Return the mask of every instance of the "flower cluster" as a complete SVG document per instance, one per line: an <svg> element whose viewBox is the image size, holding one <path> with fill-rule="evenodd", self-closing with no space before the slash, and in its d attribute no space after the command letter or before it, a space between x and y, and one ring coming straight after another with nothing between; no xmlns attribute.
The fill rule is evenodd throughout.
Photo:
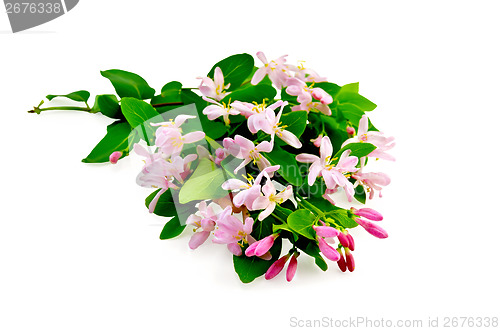
<svg viewBox="0 0 500 331"><path fill-rule="evenodd" d="M132 150L144 159L144 165L137 178L138 185L156 189L146 200L150 213L170 217L160 236L161 240L179 236L187 227L193 231L188 246L194 250L206 243L224 244L233 256L235 270L243 282L250 282L263 274L265 279L275 278L287 265L286 280L291 281L297 272L299 256L310 256L322 270L328 269L326 260L335 261L341 271L354 271L354 235L358 226L377 238L388 238L387 232L377 224L383 217L378 211L359 206L372 198L390 183L389 176L380 172L368 172L369 164L378 159L395 161L389 152L394 146L394 138L386 136L373 125L366 114L377 106L359 94L358 83L341 86L330 82L302 62L296 66L287 63L286 55L270 61L259 51L256 56L263 64L259 67L254 66L254 58L248 54L233 55L215 64L206 76L200 78L199 88L183 88L181 83L173 81L165 85L158 96L138 75L122 71L103 72L103 76L110 79L119 96L98 95L94 106L87 111L118 119L108 129L108 134L84 161L116 163ZM123 141L123 136L129 139L117 148L107 142L110 138ZM79 91L61 97L73 99L87 96ZM282 243L288 239L292 248L282 253ZM339 207L339 200L345 197L350 208ZM33 111L39 113L44 110L39 107ZM185 110L189 105L194 113Z"/></svg>

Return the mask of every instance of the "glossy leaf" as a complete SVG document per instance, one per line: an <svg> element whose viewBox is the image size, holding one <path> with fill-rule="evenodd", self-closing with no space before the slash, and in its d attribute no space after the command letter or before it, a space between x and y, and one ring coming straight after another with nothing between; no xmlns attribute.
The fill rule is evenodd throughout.
<svg viewBox="0 0 500 331"><path fill-rule="evenodd" d="M269 153L263 153L265 157L269 160L272 165L280 165L278 172L286 181L295 186L299 186L302 185L302 176L298 165L294 155L288 152L281 148L275 148Z"/></svg>
<svg viewBox="0 0 500 331"><path fill-rule="evenodd" d="M97 144L91 152L82 162L89 163L97 163L108 162L110 154L116 151L120 151L123 152L123 157L129 154L129 136L132 129L127 122L116 122L111 124L107 128L107 133L105 137Z"/></svg>
<svg viewBox="0 0 500 331"><path fill-rule="evenodd" d="M65 95L47 95L46 97L49 101L57 97L62 97L70 99L74 101L83 102L87 102L90 96L89 92L84 90L80 90L80 91L73 92Z"/></svg>
<svg viewBox="0 0 500 331"><path fill-rule="evenodd" d="M290 227L296 232L309 239L314 240L316 236L315 232L312 226L315 220L315 216L308 210L300 209L295 211L288 217L287 222Z"/></svg>
<svg viewBox="0 0 500 331"><path fill-rule="evenodd" d="M306 127L307 123L307 111L294 111L289 113L283 114L280 119L282 124L280 125L286 125L285 129L291 132L299 138L303 133Z"/></svg>
<svg viewBox="0 0 500 331"><path fill-rule="evenodd" d="M128 97L139 99L149 99L154 96L155 90L149 86L147 82L140 76L134 73L116 69L111 69L113 70L101 71L101 75L109 79L114 87L117 93L121 98Z"/></svg>
<svg viewBox="0 0 500 331"><path fill-rule="evenodd" d="M185 182L180 191L179 196L179 202L183 204L197 200L214 199L226 196L229 193L221 187L222 183L228 179L225 174L224 170L216 165L208 159L201 159L197 167L191 177Z"/></svg>
<svg viewBox="0 0 500 331"><path fill-rule="evenodd" d="M352 156L355 156L359 158L366 156L376 149L376 148L377 147L372 144L368 143L350 143L342 148L335 154L334 158L340 158L340 157L345 150L351 150L350 154L348 155Z"/></svg>
<svg viewBox="0 0 500 331"><path fill-rule="evenodd" d="M214 65L207 76L213 79L215 68L218 67L220 68L223 74L224 78L224 85L231 84L228 91L234 90L241 86L241 85L245 80L251 73L254 67L254 60L252 56L248 54L244 53L230 56L225 59L220 61Z"/></svg>
<svg viewBox="0 0 500 331"><path fill-rule="evenodd" d="M122 112L129 124L134 128L142 124L147 123L149 119L153 118L159 115L159 114L151 105L144 101L133 98L126 97L121 100L121 104Z"/></svg>
<svg viewBox="0 0 500 331"><path fill-rule="evenodd" d="M107 94L105 95L97 95L92 109L92 113L100 113L106 116L111 118L120 119L125 118L121 112L119 103L117 97L114 95Z"/></svg>
<svg viewBox="0 0 500 331"><path fill-rule="evenodd" d="M229 94L221 101L228 104L230 100L233 101L250 102L248 103L256 102L261 104L265 99L269 105L269 100L273 100L277 93L276 89L269 85L261 84L257 85L248 85Z"/></svg>

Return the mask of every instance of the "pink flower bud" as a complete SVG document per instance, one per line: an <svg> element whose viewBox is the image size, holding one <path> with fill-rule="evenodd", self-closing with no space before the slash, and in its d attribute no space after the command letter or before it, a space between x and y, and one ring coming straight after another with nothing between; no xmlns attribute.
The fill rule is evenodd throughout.
<svg viewBox="0 0 500 331"><path fill-rule="evenodd" d="M337 261L341 258L339 252L329 245L328 244L322 237L318 237L318 245L321 252L322 252L325 257L333 261Z"/></svg>
<svg viewBox="0 0 500 331"><path fill-rule="evenodd" d="M375 221L379 221L383 220L383 216L378 212L370 208L363 208L359 209L351 208L351 210L355 215L367 218L367 219Z"/></svg>
<svg viewBox="0 0 500 331"><path fill-rule="evenodd" d="M355 264L354 259L352 254L351 254L349 249L345 249L346 261L347 267L350 272L353 272L355 268Z"/></svg>
<svg viewBox="0 0 500 331"><path fill-rule="evenodd" d="M388 236L388 234L384 229L377 225L368 221L364 220L360 218L358 218L354 220L368 232L374 236L381 239L389 237Z"/></svg>
<svg viewBox="0 0 500 331"><path fill-rule="evenodd" d="M340 232L338 236L340 243L343 247L349 247L349 240L347 236L344 232Z"/></svg>
<svg viewBox="0 0 500 331"><path fill-rule="evenodd" d="M273 234L271 235L266 237L260 240L255 242L248 247L245 252L245 255L249 257L254 256L261 256L268 252L270 250L274 243L275 238L278 237L278 234Z"/></svg>
<svg viewBox="0 0 500 331"><path fill-rule="evenodd" d="M272 279L280 273L284 267L285 264L290 256L290 254L287 254L276 261L270 266L265 275L265 279L268 280Z"/></svg>
<svg viewBox="0 0 500 331"><path fill-rule="evenodd" d="M347 269L346 260L345 262L344 256L343 256L340 248L338 248L337 251L338 251L340 255L340 259L337 262L339 269L343 272L345 272Z"/></svg>
<svg viewBox="0 0 500 331"><path fill-rule="evenodd" d="M329 238L336 237L339 235L340 231L332 227L328 226L317 226L313 225L313 229L315 230L317 235L321 237Z"/></svg>
<svg viewBox="0 0 500 331"><path fill-rule="evenodd" d="M348 134L351 135L355 135L355 129L352 127L347 127L347 129L346 129Z"/></svg>
<svg viewBox="0 0 500 331"><path fill-rule="evenodd" d="M314 146L319 148L321 146L321 142L323 137L323 134L321 134L315 139L311 139L311 142L313 142Z"/></svg>
<svg viewBox="0 0 500 331"><path fill-rule="evenodd" d="M110 154L109 159L110 163L115 164L119 161L118 160L122 157L123 153L120 151L116 151Z"/></svg>
<svg viewBox="0 0 500 331"><path fill-rule="evenodd" d="M346 235L349 242L348 246L347 247L352 251L356 250L355 249L355 244L354 239L351 234L347 233L349 234Z"/></svg>
<svg viewBox="0 0 500 331"><path fill-rule="evenodd" d="M312 96L316 99L320 101L321 103L326 105L331 103L333 102L333 98L326 92L323 89L319 88L313 88L312 91Z"/></svg>
<svg viewBox="0 0 500 331"><path fill-rule="evenodd" d="M298 255L301 253L295 252L292 257L289 263L286 274L286 279L289 283L292 280L296 272L298 263L297 260Z"/></svg>
<svg viewBox="0 0 500 331"><path fill-rule="evenodd" d="M224 159L226 156L226 154L224 150L225 149L219 148L217 150L216 148L215 154L217 158Z"/></svg>

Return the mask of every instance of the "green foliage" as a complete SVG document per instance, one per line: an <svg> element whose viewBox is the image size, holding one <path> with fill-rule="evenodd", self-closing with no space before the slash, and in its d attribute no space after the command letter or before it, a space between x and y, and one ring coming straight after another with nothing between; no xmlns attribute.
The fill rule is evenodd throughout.
<svg viewBox="0 0 500 331"><path fill-rule="evenodd" d="M312 227L316 218L309 210L304 209L300 209L291 213L287 220L288 226L296 232L309 239L315 240L316 236L314 229Z"/></svg>
<svg viewBox="0 0 500 331"><path fill-rule="evenodd" d="M129 97L143 100L145 99L149 99L154 96L155 90L149 86L147 82L140 76L136 74L122 70L112 69L113 70L101 71L101 75L106 78L110 80L118 95L120 98Z"/></svg>
<svg viewBox="0 0 500 331"><path fill-rule="evenodd" d="M161 94L155 96L151 99L151 103L159 112L163 112L178 107L182 105L182 100L181 96L182 90L182 84L176 81L172 81L163 86L162 91L161 89ZM173 105L166 105L168 104L175 104Z"/></svg>
<svg viewBox="0 0 500 331"><path fill-rule="evenodd" d="M50 101L54 98L58 97L62 97L70 99L74 101L83 102L87 102L90 96L89 92L84 90L80 90L80 91L73 92L65 95L47 95L46 98Z"/></svg>
<svg viewBox="0 0 500 331"><path fill-rule="evenodd" d="M92 110L93 113L100 113L108 117L118 119L123 119L124 117L121 111L119 103L117 97L114 95L106 94L104 95L97 95Z"/></svg>
<svg viewBox="0 0 500 331"><path fill-rule="evenodd" d="M280 148L273 148L272 152L267 153L263 153L265 157L269 160L272 165L280 165L278 172L286 181L295 186L300 186L302 183L302 177L296 160L294 155Z"/></svg>
<svg viewBox="0 0 500 331"><path fill-rule="evenodd" d="M211 161L208 159L201 159L197 167L191 177L185 182L180 191L179 198L180 203L184 204L192 201L210 199L217 199L225 196L229 193L220 186L228 179L223 169L217 166Z"/></svg>
<svg viewBox="0 0 500 331"><path fill-rule="evenodd" d="M127 122L118 121L109 125L107 128L107 134L94 148L87 157L82 160L82 162L89 163L97 163L108 162L110 154L116 151L124 152L122 157L128 155L130 147L129 142L129 137L132 129Z"/></svg>
<svg viewBox="0 0 500 331"><path fill-rule="evenodd" d="M348 155L353 156L355 156L359 158L366 156L376 149L376 148L377 147L372 144L363 142L364 143L352 143L348 144L342 148L335 154L334 158L340 158L340 157L345 150L351 150L350 154Z"/></svg>
<svg viewBox="0 0 500 331"><path fill-rule="evenodd" d="M228 91L232 91L240 87L247 77L252 73L254 66L254 60L252 56L248 54L244 53L230 56L227 58L220 61L214 65L210 71L207 76L213 79L214 75L215 68L219 67L223 73L225 85L230 84Z"/></svg>
<svg viewBox="0 0 500 331"><path fill-rule="evenodd" d="M299 138L300 138L306 128L308 115L306 111L296 111L284 114L280 118L282 126L286 126L284 129L291 132Z"/></svg>
<svg viewBox="0 0 500 331"><path fill-rule="evenodd" d="M122 111L125 118L130 125L134 128L138 126L148 122L148 120L155 117L160 114L149 104L143 101L133 98L128 98L128 97L121 100Z"/></svg>
<svg viewBox="0 0 500 331"><path fill-rule="evenodd" d="M227 104L231 101L238 101L251 103L254 102L261 104L265 100L273 100L276 95L276 89L269 85L261 84L257 85L248 85L232 92L225 97L221 102Z"/></svg>

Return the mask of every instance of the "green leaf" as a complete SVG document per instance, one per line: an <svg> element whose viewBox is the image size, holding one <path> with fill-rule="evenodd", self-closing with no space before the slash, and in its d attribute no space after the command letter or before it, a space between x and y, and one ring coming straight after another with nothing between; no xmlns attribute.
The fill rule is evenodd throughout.
<svg viewBox="0 0 500 331"><path fill-rule="evenodd" d="M251 103L256 102L260 104L265 100L273 100L277 93L276 89L269 85L260 84L258 85L248 85L231 93L221 100L222 103L228 104L230 100L233 101L238 101Z"/></svg>
<svg viewBox="0 0 500 331"><path fill-rule="evenodd" d="M329 214L330 217L339 223L345 228L353 228L358 226L358 225L353 219L349 217L347 211L342 209L341 209Z"/></svg>
<svg viewBox="0 0 500 331"><path fill-rule="evenodd" d="M281 252L282 241L280 237L278 237L270 251L272 256L271 260L264 260L256 256L248 257L243 254L239 256L233 256L233 260L234 268L240 279L244 283L250 283L258 277L262 276L274 262L278 259ZM251 235L257 240L259 240L267 236L272 234L272 222L257 222Z"/></svg>
<svg viewBox="0 0 500 331"><path fill-rule="evenodd" d="M195 104L197 109L198 114L203 130L207 136L215 140L221 137L227 133L226 126L222 122L218 121L212 121L207 118L207 116L202 113L204 109L208 106L208 102L204 101L201 97L192 91L188 89L183 89L181 93L182 102L187 105L190 104Z"/></svg>
<svg viewBox="0 0 500 331"><path fill-rule="evenodd" d="M152 98L154 96L155 90L149 86L147 82L140 76L136 74L122 70L112 69L113 70L101 71L102 76L109 79L114 87L118 95L122 98L126 97L130 97L143 100Z"/></svg>
<svg viewBox="0 0 500 331"><path fill-rule="evenodd" d="M180 191L179 196L179 203L184 204L196 200L217 199L225 196L229 193L221 187L222 183L228 179L223 169L216 166L211 160L205 158L200 160L198 166L190 178L185 182Z"/></svg>
<svg viewBox="0 0 500 331"><path fill-rule="evenodd" d="M254 67L254 60L252 56L248 54L244 53L230 56L225 59L220 61L214 65L207 76L213 79L214 75L215 68L218 67L220 68L223 74L224 78L224 83L226 86L229 82L231 84L227 91L234 90L241 86L241 85L250 74Z"/></svg>
<svg viewBox="0 0 500 331"><path fill-rule="evenodd" d="M75 101L82 102L87 102L90 96L89 92L84 90L80 90L80 91L73 92L65 95L47 95L46 97L49 101L56 97L64 97Z"/></svg>
<svg viewBox="0 0 500 331"><path fill-rule="evenodd" d="M365 142L361 143L351 143L347 145L342 148L335 154L334 158L340 158L340 157L344 151L350 149L351 151L349 155L351 156L355 156L359 158L366 156L376 149L376 148L377 147L370 143L366 143Z"/></svg>
<svg viewBox="0 0 500 331"><path fill-rule="evenodd" d="M278 232L278 230L283 230L289 232L293 235L295 241L297 241L299 238L297 233L286 224L273 224L273 232Z"/></svg>
<svg viewBox="0 0 500 331"><path fill-rule="evenodd" d="M154 96L151 100L151 104L156 108L161 108L156 105L172 103L182 103L181 92L182 94L182 84L176 81L172 81L163 86L162 90L160 95ZM174 105L170 106L161 106L162 111L164 107L168 107L170 109L164 109L167 110L177 107L181 105Z"/></svg>
<svg viewBox="0 0 500 331"><path fill-rule="evenodd" d="M303 133L306 127L307 123L307 111L294 111L289 113L283 114L280 119L283 125L281 126L286 125L285 131L286 130L291 132L299 138Z"/></svg>
<svg viewBox="0 0 500 331"><path fill-rule="evenodd" d="M315 240L316 236L315 232L312 226L315 220L315 216L309 211L304 209L300 209L295 211L288 217L287 222L290 227L296 232L311 240Z"/></svg>
<svg viewBox="0 0 500 331"><path fill-rule="evenodd" d="M263 153L265 157L269 160L272 165L280 165L278 172L284 179L294 186L298 186L302 185L302 176L294 154L292 154L284 150L285 149L275 147L270 153Z"/></svg>
<svg viewBox="0 0 500 331"><path fill-rule="evenodd" d="M170 190L168 190L162 194L158 200L157 204L154 211L154 214L165 217L174 217L166 223L160 235L160 239L170 239L175 237L181 234L187 225L181 225L180 221L174 201ZM145 201L147 208L149 205L156 195L160 190L160 188L147 197Z"/></svg>
<svg viewBox="0 0 500 331"><path fill-rule="evenodd" d="M129 97L121 99L121 104L122 112L129 124L134 128L142 124L147 123L149 119L159 116L159 113L151 105L144 101Z"/></svg>
<svg viewBox="0 0 500 331"><path fill-rule="evenodd" d="M82 162L89 163L97 163L108 162L110 154L116 151L120 151L123 152L123 157L129 154L129 136L132 129L128 123L119 121L111 124L107 127L107 134L94 148L91 152Z"/></svg>
<svg viewBox="0 0 500 331"><path fill-rule="evenodd" d="M117 97L114 95L107 94L105 95L97 95L92 110L93 113L97 113L99 112L106 116L111 118L120 119L124 118L121 112Z"/></svg>

